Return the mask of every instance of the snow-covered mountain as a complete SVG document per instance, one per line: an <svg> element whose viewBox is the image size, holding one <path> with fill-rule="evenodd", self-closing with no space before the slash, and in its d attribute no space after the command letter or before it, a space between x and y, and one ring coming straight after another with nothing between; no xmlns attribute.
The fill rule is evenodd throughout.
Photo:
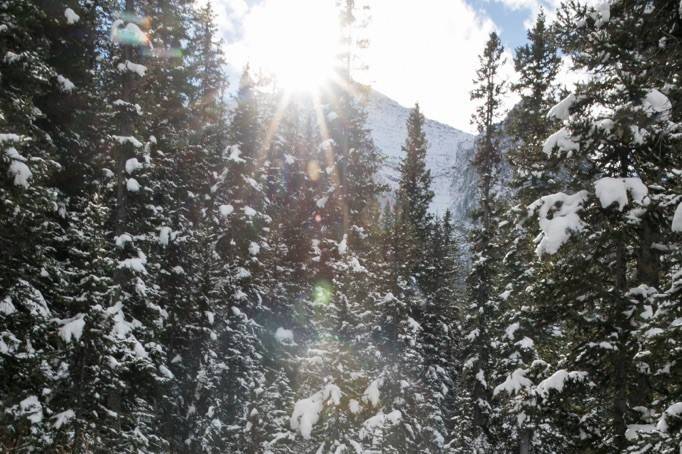
<svg viewBox="0 0 682 454"><path fill-rule="evenodd" d="M426 119L425 131L429 145L427 156L427 166L430 170L433 178L433 190L435 194L431 207L433 212L441 214L448 208L452 210L454 219L464 224L468 223L467 214L475 200L476 186L476 173L471 163L475 136L439 122ZM406 136L406 123L410 108L403 106L379 92L373 91L369 96L367 105L368 119L368 126L371 130L375 142L386 160L378 176L394 190L397 188L399 179L399 164L404 155L401 148Z"/></svg>

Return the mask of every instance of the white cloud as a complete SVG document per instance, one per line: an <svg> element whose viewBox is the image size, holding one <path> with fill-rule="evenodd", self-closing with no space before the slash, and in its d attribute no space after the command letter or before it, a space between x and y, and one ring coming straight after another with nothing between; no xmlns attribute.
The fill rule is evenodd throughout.
<svg viewBox="0 0 682 454"><path fill-rule="evenodd" d="M240 17L241 35L240 41L227 45L227 53L232 64L240 68L249 62L255 67L275 74L285 87L307 88L330 77L335 64L339 39L338 14L336 10L334 0L263 0Z"/></svg>
<svg viewBox="0 0 682 454"><path fill-rule="evenodd" d="M212 2L212 6L216 15L216 21L219 28L226 37L239 32L239 23L244 16L249 12L250 7L245 0L220 0ZM209 0L195 0L194 7L196 8L203 7Z"/></svg>
<svg viewBox="0 0 682 454"><path fill-rule="evenodd" d="M490 33L496 29L495 23L477 12L463 0L374 0L372 4L372 19L370 23L370 45L368 52L369 78L375 88L405 105L410 105L418 101L427 117L446 123L467 131L473 131L469 118L475 107L468 96L473 86L472 81L479 63L478 56L482 51ZM504 74L513 74L511 58L507 51L507 63Z"/></svg>
<svg viewBox="0 0 682 454"><path fill-rule="evenodd" d="M369 46L362 57L369 68L366 77L373 87L408 107L419 101L426 116L473 133L470 117L475 107L469 98L479 57L491 31L500 30L490 18L472 8L466 0L372 0L368 30ZM264 15L263 8L276 4L277 0L249 1L250 7L242 0L222 0L215 8L221 13L219 18L226 37L226 53L231 69L240 70L254 55L251 43L258 41L248 32L249 24L258 22L257 18ZM505 53L507 61L502 74L513 76L513 65L509 49ZM534 4L534 0L503 0L524 5ZM507 107L514 101L511 97ZM266 32L266 27L257 27Z"/></svg>

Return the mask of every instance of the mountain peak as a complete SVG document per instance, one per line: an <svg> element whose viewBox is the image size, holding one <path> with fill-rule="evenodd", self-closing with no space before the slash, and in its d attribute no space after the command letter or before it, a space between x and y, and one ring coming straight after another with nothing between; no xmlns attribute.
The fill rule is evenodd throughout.
<svg viewBox="0 0 682 454"><path fill-rule="evenodd" d="M455 219L467 224L469 209L474 198L476 187L475 171L471 164L475 136L434 120L426 118L425 131L429 146L426 159L427 168L431 171L433 180L432 187L434 198L431 207L432 212L441 215L448 209L452 211ZM371 130L374 141L384 158L384 164L379 173L380 180L390 186L392 193L397 189L399 178L399 166L404 154L401 148L406 138L406 122L411 109L401 105L396 101L377 91L373 90L369 95L367 102L368 126Z"/></svg>

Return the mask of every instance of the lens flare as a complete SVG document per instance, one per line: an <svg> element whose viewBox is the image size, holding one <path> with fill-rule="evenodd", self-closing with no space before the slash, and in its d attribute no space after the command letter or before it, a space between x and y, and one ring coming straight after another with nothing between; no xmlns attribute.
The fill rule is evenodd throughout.
<svg viewBox="0 0 682 454"><path fill-rule="evenodd" d="M142 17L128 14L123 14L112 23L110 39L113 43L137 47L145 46L149 44L149 39L147 35L142 29L149 29L151 22L149 18Z"/></svg>
<svg viewBox="0 0 682 454"><path fill-rule="evenodd" d="M333 289L332 284L325 280L317 282L313 288L313 303L316 305L326 305L330 302L333 295Z"/></svg>
<svg viewBox="0 0 682 454"><path fill-rule="evenodd" d="M307 172L309 177L312 181L316 181L320 178L321 170L320 166L317 160L312 160L308 162L307 167Z"/></svg>

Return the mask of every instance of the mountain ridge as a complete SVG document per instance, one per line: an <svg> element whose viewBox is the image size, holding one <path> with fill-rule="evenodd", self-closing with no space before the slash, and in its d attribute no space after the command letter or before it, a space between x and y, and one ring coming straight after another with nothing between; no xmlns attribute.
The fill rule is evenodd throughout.
<svg viewBox="0 0 682 454"><path fill-rule="evenodd" d="M429 145L426 158L427 168L431 171L434 196L430 209L434 214L441 215L449 208L452 212L454 219L461 224L470 224L469 212L473 205L476 194L476 173L471 161L473 157L475 136L438 121L425 118L425 133ZM400 177L399 166L404 154L401 148L406 138L406 122L411 108L406 107L380 92L372 90L367 97L367 124L375 143L385 160L377 176L381 182L388 184L391 190L387 197L387 203L392 202Z"/></svg>

